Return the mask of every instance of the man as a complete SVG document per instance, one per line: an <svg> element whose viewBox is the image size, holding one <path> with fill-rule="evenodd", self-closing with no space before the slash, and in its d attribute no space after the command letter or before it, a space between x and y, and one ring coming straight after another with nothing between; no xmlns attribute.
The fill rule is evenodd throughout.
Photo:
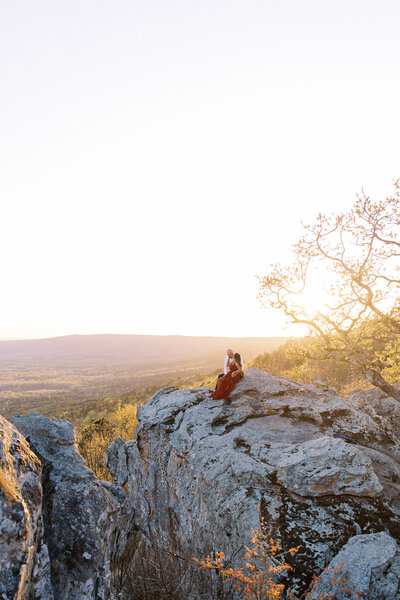
<svg viewBox="0 0 400 600"><path fill-rule="evenodd" d="M234 356L233 350L229 348L228 348L226 352L225 362L224 369L224 374L225 376L227 374L229 369L229 365L233 362ZM223 376L221 373L219 376L219 377Z"/></svg>

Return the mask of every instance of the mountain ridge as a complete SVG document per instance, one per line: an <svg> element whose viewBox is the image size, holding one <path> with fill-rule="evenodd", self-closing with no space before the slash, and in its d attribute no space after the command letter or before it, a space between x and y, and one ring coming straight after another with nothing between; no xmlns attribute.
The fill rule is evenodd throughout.
<svg viewBox="0 0 400 600"><path fill-rule="evenodd" d="M121 334L73 334L73 335L21 340L0 340L0 360L12 357L17 359L63 357L73 357L78 353L87 358L101 357L106 358L114 356L120 358L139 359L144 358L168 360L165 353L169 352L169 358L187 357L189 351L190 355L206 357L210 352L223 356L227 346L233 346L243 354L251 354L250 358L258 353L273 349L287 341L289 337L280 336L268 337L234 337L169 335L165 336L153 335ZM124 355L129 352L129 357Z"/></svg>

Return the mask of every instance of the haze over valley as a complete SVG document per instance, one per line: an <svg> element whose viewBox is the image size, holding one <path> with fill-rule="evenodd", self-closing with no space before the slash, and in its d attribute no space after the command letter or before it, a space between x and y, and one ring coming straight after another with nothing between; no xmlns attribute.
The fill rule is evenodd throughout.
<svg viewBox="0 0 400 600"><path fill-rule="evenodd" d="M8 417L17 414L25 414L32 410L51 415L67 405L80 405L89 399L95 399L156 385L160 386L176 379L222 369L226 348L231 347L240 352L244 361L249 361L261 353L276 349L288 339L284 337L259 338L255 337L241 338L127 335L102 334L96 335L73 335L42 339L0 341L0 408L3 415Z"/></svg>

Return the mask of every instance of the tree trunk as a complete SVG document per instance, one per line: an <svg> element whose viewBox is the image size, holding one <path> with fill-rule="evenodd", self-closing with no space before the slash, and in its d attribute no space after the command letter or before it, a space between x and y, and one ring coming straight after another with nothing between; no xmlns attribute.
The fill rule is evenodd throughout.
<svg viewBox="0 0 400 600"><path fill-rule="evenodd" d="M383 378L379 372L372 369L365 370L365 375L368 380L371 384L380 389L388 395L392 397L396 400L400 402L400 389L393 385L389 383Z"/></svg>

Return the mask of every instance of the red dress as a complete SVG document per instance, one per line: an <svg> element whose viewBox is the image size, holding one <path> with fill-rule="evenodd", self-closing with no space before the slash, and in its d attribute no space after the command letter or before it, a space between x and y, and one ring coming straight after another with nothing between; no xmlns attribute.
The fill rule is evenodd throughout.
<svg viewBox="0 0 400 600"><path fill-rule="evenodd" d="M237 382L240 378L239 376L232 377L232 372L239 370L235 363L232 363L229 367L228 373L219 379L216 390L210 395L213 399L229 399L230 394L235 387Z"/></svg>

